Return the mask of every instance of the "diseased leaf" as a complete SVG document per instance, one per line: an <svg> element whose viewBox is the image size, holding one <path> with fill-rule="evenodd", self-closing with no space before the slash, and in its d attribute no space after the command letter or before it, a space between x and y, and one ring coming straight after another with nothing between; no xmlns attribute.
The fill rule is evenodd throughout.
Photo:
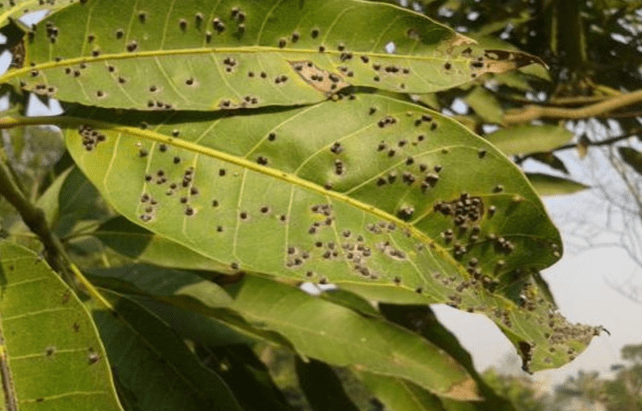
<svg viewBox="0 0 642 411"><path fill-rule="evenodd" d="M617 149L624 162L634 169L638 174L642 174L642 153L632 148L628 147L618 147Z"/></svg>
<svg viewBox="0 0 642 411"><path fill-rule="evenodd" d="M474 46L471 40L424 16L392 5L354 0L285 0L222 2L207 6L198 0L182 0L179 7L173 0L91 0L68 7L42 22L32 39L26 42L27 53L24 67L1 76L1 83L12 79L24 89L65 101L105 107L157 110L191 109L208 110L315 103L348 86L363 86L398 92L425 93L447 89L464 83L487 72L502 72L537 61L535 57L515 51L485 50ZM380 36L372 37L372 27L381 27Z"/></svg>
<svg viewBox="0 0 642 411"><path fill-rule="evenodd" d="M569 179L564 178L541 173L525 173L529 180L533 185L536 191L542 196L566 195L575 193L591 187Z"/></svg>
<svg viewBox="0 0 642 411"><path fill-rule="evenodd" d="M523 154L542 152L548 152L570 141L573 137L573 133L562 127L547 125L520 125L503 129L485 136L488 141L508 156Z"/></svg>
<svg viewBox="0 0 642 411"><path fill-rule="evenodd" d="M229 273L255 272L298 281L333 283L370 300L401 303L449 303L457 308L483 313L496 322L520 351L527 365L534 370L562 365L569 357L561 349L549 354L546 346L575 344L573 350L582 350L593 334L591 326L578 334L559 334L553 330L567 322L558 314L547 333L540 330L548 324L549 303L530 292L527 305L520 295L531 286L530 273L550 265L562 255L559 235L530 184L510 160L457 123L426 109L377 95L366 95L292 110L275 110L251 116L198 115L178 127L161 113L144 115L145 129L137 128L143 118L140 113L96 113L101 120L86 120L80 129L74 127L79 121L68 117L67 144L74 158L109 203L128 219L217 262L217 270ZM319 119L337 119L319 126ZM103 122L106 117L120 124Z"/></svg>
<svg viewBox="0 0 642 411"><path fill-rule="evenodd" d="M0 286L2 293L0 308L1 335L0 372L5 389L3 399L7 410L88 410L122 411L111 378L111 374L104 348L89 314L73 291L34 253L17 245L0 240Z"/></svg>
<svg viewBox="0 0 642 411"><path fill-rule="evenodd" d="M202 366L180 337L165 323L134 300L105 290L100 290L113 306L119 315L115 316L101 304L91 300L86 305L91 312L105 344L105 348L110 359L119 392L127 393L128 404L133 410L150 411L165 409L171 410L200 411L212 410L237 411L242 410L235 397L220 376Z"/></svg>
<svg viewBox="0 0 642 411"><path fill-rule="evenodd" d="M100 284L144 293L170 304L185 308L217 318L221 309L234 310L256 328L281 334L289 341L299 354L339 366L350 365L371 372L404 377L435 393L457 399L477 399L475 384L457 362L441 350L415 334L378 318L365 317L352 310L325 300L311 296L294 287L256 276L246 276L240 281L222 289L213 283L186 272L174 272L169 275L161 269L149 269L143 276L135 269L125 268L94 270L92 279Z"/></svg>

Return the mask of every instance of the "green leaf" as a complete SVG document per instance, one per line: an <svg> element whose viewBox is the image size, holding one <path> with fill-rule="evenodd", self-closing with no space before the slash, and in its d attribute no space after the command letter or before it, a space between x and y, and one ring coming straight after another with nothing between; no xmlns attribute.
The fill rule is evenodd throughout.
<svg viewBox="0 0 642 411"><path fill-rule="evenodd" d="M69 235L80 220L98 218L100 209L98 192L79 169L74 167L60 175L56 179L42 196L38 200L36 205L44 211L48 223L57 236L62 237Z"/></svg>
<svg viewBox="0 0 642 411"><path fill-rule="evenodd" d="M44 410L122 410L112 383L110 370L103 346L89 314L75 294L66 285L37 255L26 249L5 241L0 241L0 285L2 292L0 303L0 320L2 324L0 370L4 387L4 406L8 411L33 409Z"/></svg>
<svg viewBox="0 0 642 411"><path fill-rule="evenodd" d="M542 196L566 195L575 193L591 187L569 179L564 178L541 173L525 173L529 180L533 185L536 191Z"/></svg>
<svg viewBox="0 0 642 411"><path fill-rule="evenodd" d="M552 356L546 348L549 344L575 344L573 350L582 350L592 335L592 327L577 335L541 331L548 319L549 302L536 302L523 309L522 288L530 287L530 271L547 267L561 257L561 241L537 195L520 170L496 149L455 122L426 109L378 95L365 95L291 110L276 109L250 116L199 113L177 126L163 114L96 112L100 119L110 118L114 123L87 119L79 132L77 119L63 118L69 124L66 134L67 146L79 166L114 208L128 219L213 261L227 273L254 272L297 281L330 282L370 300L403 303L444 303L486 314L502 328L533 370L560 366L570 358L557 349ZM452 209L470 210L455 221ZM144 129L137 127L143 119L147 122ZM330 123L320 119L341 119ZM567 324L560 315L559 324Z"/></svg>
<svg viewBox="0 0 642 411"><path fill-rule="evenodd" d="M427 341L412 333L381 319L366 317L352 310L325 300L311 296L291 286L255 276L246 276L239 282L222 289L213 283L186 272L174 272L170 274L160 269L149 270L143 275L126 267L119 269L94 270L92 279L99 284L114 286L123 281L126 287L155 296L161 301L216 317L222 307L237 312L255 327L282 334L300 354L339 366L351 365L370 372L404 377L435 393L458 399L476 399L475 385L466 372L449 356Z"/></svg>
<svg viewBox="0 0 642 411"><path fill-rule="evenodd" d="M125 397L129 409L144 411L164 409L192 411L219 409L223 410L238 411L242 409L229 389L220 376L202 366L180 337L165 323L134 300L105 290L100 291L114 307L117 317L101 304L92 300L86 303L93 316L108 354L121 396Z"/></svg>
<svg viewBox="0 0 642 411"><path fill-rule="evenodd" d="M199 0L183 0L178 8L173 0L90 0L82 4L74 4L43 21L32 40L26 43L27 53L25 67L9 72L0 78L0 83L12 79L24 89L65 101L105 107L153 110L184 109L210 110L275 105L295 105L318 102L347 86L363 86L398 92L425 93L447 89L467 82L487 72L503 72L538 60L534 57L519 52L487 51L473 45L473 41L424 16L392 5L354 0L225 1L206 7ZM373 26L382 28L377 37L373 37ZM394 54L386 50L394 43Z"/></svg>
<svg viewBox="0 0 642 411"><path fill-rule="evenodd" d="M465 99L466 103L470 106L481 119L488 123L492 123L501 124L503 119L503 111L499 101L495 98L493 94L481 86L477 86L467 96Z"/></svg>
<svg viewBox="0 0 642 411"><path fill-rule="evenodd" d="M573 137L573 133L565 128L551 125L520 125L503 129L485 136L488 141L508 156L540 152L548 152L570 141Z"/></svg>
<svg viewBox="0 0 642 411"><path fill-rule="evenodd" d="M100 225L92 234L107 246L133 260L167 267L196 270L226 270L228 266L216 262L192 250L178 244L163 237L154 235L149 231L120 216L111 219Z"/></svg>
<svg viewBox="0 0 642 411"><path fill-rule="evenodd" d="M555 155L551 152L541 152L539 153L534 153L528 156L538 162L539 162L547 165L554 169L562 172L566 174L570 174L564 163Z"/></svg>
<svg viewBox="0 0 642 411"><path fill-rule="evenodd" d="M236 394L244 410L251 411L294 411L293 407L289 404L284 394L274 382L267 367L256 355L248 345L233 345L235 346L197 348L204 356L210 368L217 367L225 381Z"/></svg>
<svg viewBox="0 0 642 411"><path fill-rule="evenodd" d="M380 309L385 318L408 329L421 335L442 349L458 361L468 371L479 387L480 393L484 400L471 402L451 401L440 397L441 405L448 410L471 410L516 411L509 401L499 396L482 378L475 369L472 358L468 352L462 347L456 337L438 321L432 309L428 306L406 306L382 304ZM385 379L376 383L385 386L389 386L401 396L411 393L419 398L429 396L426 392L421 395L422 388L410 383ZM370 376L370 381L375 377Z"/></svg>
<svg viewBox="0 0 642 411"><path fill-rule="evenodd" d="M493 273L500 258L505 261L497 276L517 268L546 267L559 258L553 252L561 246L558 232L549 220L540 201L519 170L508 159L455 122L418 106L375 95L364 95L356 99L321 103L312 107L247 116L226 117L197 115L200 121L164 125L165 115L146 115L147 129L134 128L142 118L137 112L118 119L121 124L92 122L80 132L73 125L66 132L67 145L74 159L113 207L128 219L219 263L228 272L258 272L281 277L332 282L339 285L365 287L378 292L382 300L444 301L448 288L434 283L433 272L466 277L466 260L479 258L482 271ZM448 212L463 196L471 201L471 217L461 217L460 228ZM510 240L516 252L488 246L487 234ZM341 121L319 127L319 119L341 117ZM106 141L86 142L92 132L105 136ZM456 241L466 245L466 252L455 246ZM173 138L175 128L182 138ZM527 223L535 218L539 224Z"/></svg>
<svg viewBox="0 0 642 411"><path fill-rule="evenodd" d="M391 376L377 375L361 371L354 372L358 377L366 386L386 407L389 411L446 411L443 406L439 398L418 386L408 381Z"/></svg>
<svg viewBox="0 0 642 411"><path fill-rule="evenodd" d="M617 147L618 151L624 162L633 168L638 174L642 174L642 153L632 148L628 147Z"/></svg>
<svg viewBox="0 0 642 411"><path fill-rule="evenodd" d="M295 367L300 387L304 393L313 411L332 411L336 410L349 411L359 411L345 391L341 381L331 367L324 363L315 360L303 361L300 357L296 357L295 363Z"/></svg>

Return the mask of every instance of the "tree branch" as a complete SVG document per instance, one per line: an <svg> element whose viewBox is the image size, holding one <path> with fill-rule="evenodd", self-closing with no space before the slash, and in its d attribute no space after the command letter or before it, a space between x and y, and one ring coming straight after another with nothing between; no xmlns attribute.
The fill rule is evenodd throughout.
<svg viewBox="0 0 642 411"><path fill-rule="evenodd" d="M603 116L612 111L638 103L642 103L642 90L638 90L633 92L612 97L598 103L578 108L549 107L545 107L530 105L522 109L508 111L504 116L503 120L505 125L525 123L533 120L542 118L555 119L564 119L569 120L586 118L598 116Z"/></svg>

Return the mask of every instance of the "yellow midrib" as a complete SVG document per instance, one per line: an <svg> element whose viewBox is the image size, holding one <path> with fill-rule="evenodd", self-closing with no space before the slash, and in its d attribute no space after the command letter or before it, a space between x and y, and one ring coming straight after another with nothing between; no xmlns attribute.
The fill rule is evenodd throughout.
<svg viewBox="0 0 642 411"><path fill-rule="evenodd" d="M192 55L215 53L221 54L226 53L264 53L291 54L300 55L298 54L329 55L341 55L339 51L328 50L321 54L315 49L292 49L263 46L243 46L241 47L225 47L217 48L205 47L176 50L158 50L127 53L107 54L103 54L96 57L90 56L85 56L66 59L58 61L51 61L31 66L25 66L21 68L9 71L0 77L0 83L5 82L12 78L17 77L35 70L45 70L53 68L70 66L82 63L142 58L163 56ZM383 58L395 60L444 61L447 60L452 63L471 60L463 58L449 58L432 56L426 55L422 56L416 55L360 52L354 51L357 57L362 54L371 57ZM28 60L24 64L29 64Z"/></svg>

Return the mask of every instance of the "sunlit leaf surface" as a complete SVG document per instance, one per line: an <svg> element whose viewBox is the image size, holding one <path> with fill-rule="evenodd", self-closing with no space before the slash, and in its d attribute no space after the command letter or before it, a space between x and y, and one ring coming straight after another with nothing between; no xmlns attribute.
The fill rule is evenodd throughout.
<svg viewBox="0 0 642 411"><path fill-rule="evenodd" d="M98 106L156 110L195 109L204 110L299 104L317 102L348 86L365 86L400 92L426 93L449 88L469 81L486 72L501 72L538 61L533 57L520 53L481 49L472 45L472 41L422 15L386 4L349 0L286 0L221 2L209 3L198 0L185 0L178 3L173 0L89 0L66 8L44 21L25 43L27 53L24 68L7 73L1 80L17 79L24 89L63 100Z"/></svg>
<svg viewBox="0 0 642 411"><path fill-rule="evenodd" d="M101 118L78 127L77 122L66 131L67 144L78 164L106 198L124 217L217 263L217 270L230 273L255 272L293 279L335 284L373 300L403 303L447 303L462 309L485 313L500 326L522 354L526 368L541 369L563 364L588 343L593 332L591 326L571 334L565 321L531 283L530 272L547 267L561 257L560 237L531 186L521 173L504 155L457 123L420 107L377 95L364 95L292 110L276 110L254 115L199 114L176 125L167 114L145 115L125 112L121 117ZM550 344L565 346L575 340L574 350L547 350Z"/></svg>

